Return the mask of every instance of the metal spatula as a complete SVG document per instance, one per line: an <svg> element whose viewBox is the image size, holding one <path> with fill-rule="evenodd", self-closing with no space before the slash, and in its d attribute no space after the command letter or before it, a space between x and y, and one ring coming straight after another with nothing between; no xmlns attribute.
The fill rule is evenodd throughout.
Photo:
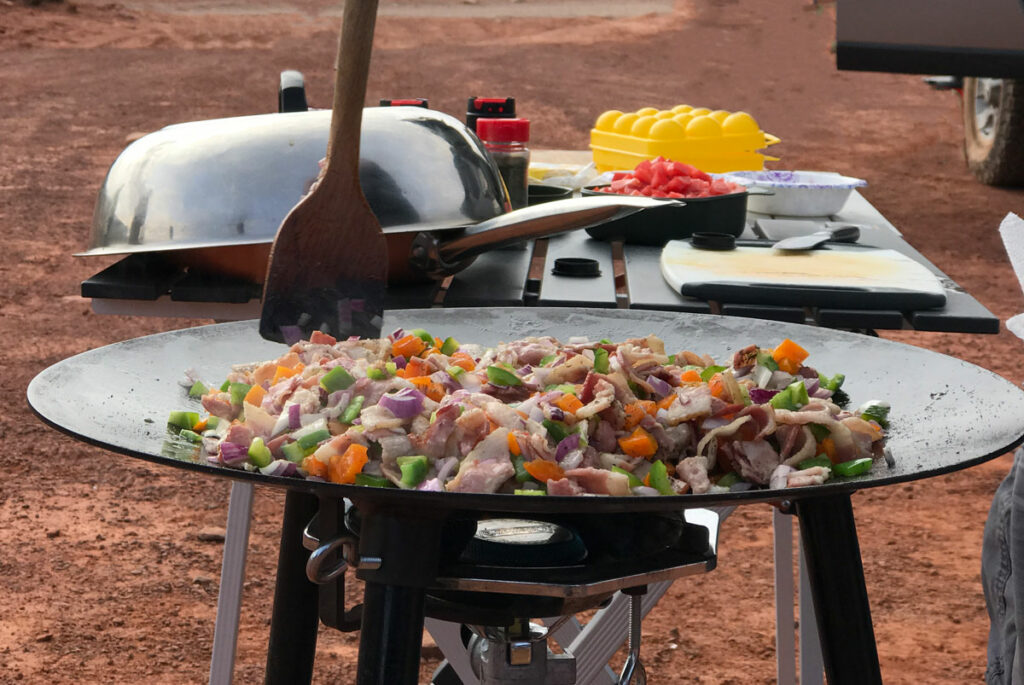
<svg viewBox="0 0 1024 685"><path fill-rule="evenodd" d="M319 330L340 339L353 335L379 338L387 274L387 248L381 227L363 195L359 182L360 130L378 0L346 0L337 62L332 117L325 167L316 185L287 215L278 230L271 251L263 295L260 334L267 339L290 343Z"/></svg>

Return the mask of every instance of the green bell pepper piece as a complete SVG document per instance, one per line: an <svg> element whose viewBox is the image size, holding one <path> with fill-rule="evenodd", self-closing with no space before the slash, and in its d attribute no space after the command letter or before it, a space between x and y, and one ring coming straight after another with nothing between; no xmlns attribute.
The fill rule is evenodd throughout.
<svg viewBox="0 0 1024 685"><path fill-rule="evenodd" d="M558 443L571 433L565 423L548 419L543 419L542 424L545 428L556 444Z"/></svg>
<svg viewBox="0 0 1024 685"><path fill-rule="evenodd" d="M199 421L199 415L197 412L181 411L171 411L168 418L168 425L188 430L191 430L195 424Z"/></svg>
<svg viewBox="0 0 1024 685"><path fill-rule="evenodd" d="M397 365L394 361L389 361L385 363L385 367L386 371L389 376L395 376L397 373Z"/></svg>
<svg viewBox="0 0 1024 685"><path fill-rule="evenodd" d="M183 429L179 432L179 436L193 443L198 443L202 441L202 436L199 434L189 429Z"/></svg>
<svg viewBox="0 0 1024 685"><path fill-rule="evenodd" d="M489 382L497 386L517 386L522 385L522 380L513 372L498 366L492 365L487 367L486 374Z"/></svg>
<svg viewBox="0 0 1024 685"><path fill-rule="evenodd" d="M294 441L284 444L281 448L282 452L288 460L297 463L301 463L304 458L316 450L315 446L307 449L303 448L298 441Z"/></svg>
<svg viewBox="0 0 1024 685"><path fill-rule="evenodd" d="M352 385L356 380L346 369L341 366L335 366L320 378L320 385L329 393L346 389Z"/></svg>
<svg viewBox="0 0 1024 685"><path fill-rule="evenodd" d="M514 456L512 460L515 471L515 480L519 483L536 482L526 469L524 468L525 460L521 455L519 456Z"/></svg>
<svg viewBox="0 0 1024 685"><path fill-rule="evenodd" d="M873 465L873 458L862 458L849 461L837 463L832 468L836 475L846 477L861 475L869 472Z"/></svg>
<svg viewBox="0 0 1024 685"><path fill-rule="evenodd" d="M539 362L539 366L545 366L555 359L557 355L551 354L552 355L547 355L541 358Z"/></svg>
<svg viewBox="0 0 1024 685"><path fill-rule="evenodd" d="M632 473L618 466L613 466L610 471L626 475L628 480L628 486L631 488L641 486L643 485L642 481Z"/></svg>
<svg viewBox="0 0 1024 685"><path fill-rule="evenodd" d="M702 381L707 382L716 374L726 370L726 367L722 366L715 365L709 366L700 371L700 376Z"/></svg>
<svg viewBox="0 0 1024 685"><path fill-rule="evenodd" d="M418 485L425 480L428 470L429 465L428 458L423 455L417 455L415 456L403 456L397 458L397 463L402 473L401 482L402 486L406 488L412 488Z"/></svg>
<svg viewBox="0 0 1024 685"><path fill-rule="evenodd" d="M594 351L595 358L594 359L594 371L598 373L607 374L609 371L609 354L607 350L603 348L596 348Z"/></svg>
<svg viewBox="0 0 1024 685"><path fill-rule="evenodd" d="M650 486L656 489L661 495L675 495L676 493L671 484L667 471L666 465L662 461L658 460L653 463L649 472L649 480Z"/></svg>
<svg viewBox="0 0 1024 685"><path fill-rule="evenodd" d="M204 395L208 392L208 388L200 381L195 381L190 388L188 393L189 397L196 398L200 397Z"/></svg>
<svg viewBox="0 0 1024 685"><path fill-rule="evenodd" d="M888 416L891 408L887 403L877 401L873 401L867 403L860 408L859 413L864 420L874 420L883 428L889 428Z"/></svg>
<svg viewBox="0 0 1024 685"><path fill-rule="evenodd" d="M818 376L819 378L819 385L824 388L833 392L837 391L842 385L845 379L845 374L836 374L830 378L819 372Z"/></svg>
<svg viewBox="0 0 1024 685"><path fill-rule="evenodd" d="M756 364L764 367L772 371L777 371L779 368L777 363L769 352L759 351L756 357Z"/></svg>
<svg viewBox="0 0 1024 685"><path fill-rule="evenodd" d="M357 473L355 479L355 484L370 487L380 487L384 488L393 486L387 478L370 474L362 473Z"/></svg>
<svg viewBox="0 0 1024 685"><path fill-rule="evenodd" d="M797 468L801 470L816 467L826 467L831 468L834 466L828 456L824 455L819 455L814 457L803 460L797 464Z"/></svg>
<svg viewBox="0 0 1024 685"><path fill-rule="evenodd" d="M304 450L311 447L315 447L321 442L330 438L330 432L324 428L301 436L296 441Z"/></svg>
<svg viewBox="0 0 1024 685"><path fill-rule="evenodd" d="M248 453L249 461L254 465L261 468L268 466L273 460L273 456L270 450L265 444L264 440L260 437L254 437L248 449Z"/></svg>
<svg viewBox="0 0 1024 685"><path fill-rule="evenodd" d="M341 423L350 424L358 417L366 397L358 395L348 404L338 419Z"/></svg>
<svg viewBox="0 0 1024 685"><path fill-rule="evenodd" d="M411 331L411 333L425 342L429 347L433 347L435 343L433 336L423 329L415 329Z"/></svg>
<svg viewBox="0 0 1024 685"><path fill-rule="evenodd" d="M535 496L546 496L546 491L539 489L514 489L514 495Z"/></svg>
<svg viewBox="0 0 1024 685"><path fill-rule="evenodd" d="M229 391L232 405L242 405L244 398L251 388L251 385L244 383L239 383L231 383L229 387Z"/></svg>
<svg viewBox="0 0 1024 685"><path fill-rule="evenodd" d="M728 488L742 480L736 472L729 472L719 478L715 485Z"/></svg>
<svg viewBox="0 0 1024 685"><path fill-rule="evenodd" d="M226 380L225 380L222 384L219 389L222 392L228 392L230 387L230 381Z"/></svg>
<svg viewBox="0 0 1024 685"><path fill-rule="evenodd" d="M808 424L808 427L811 431L813 436L817 442L820 442L829 436L831 432L826 426L819 424Z"/></svg>
<svg viewBox="0 0 1024 685"><path fill-rule="evenodd" d="M388 376L385 370L380 368L374 367L369 367L367 370L367 377L373 380L385 380Z"/></svg>
<svg viewBox="0 0 1024 685"><path fill-rule="evenodd" d="M454 337L447 337L442 344L440 350L442 354L450 356L460 349L460 344Z"/></svg>
<svg viewBox="0 0 1024 685"><path fill-rule="evenodd" d="M603 338L598 341L602 344L612 344L611 340L607 338Z"/></svg>

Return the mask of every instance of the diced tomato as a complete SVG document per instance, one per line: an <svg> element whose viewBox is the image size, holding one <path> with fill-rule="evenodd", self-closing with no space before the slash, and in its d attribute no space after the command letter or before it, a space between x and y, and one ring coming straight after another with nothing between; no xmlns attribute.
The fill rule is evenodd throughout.
<svg viewBox="0 0 1024 685"><path fill-rule="evenodd" d="M658 164L652 168L652 175L650 183L651 186L656 189L661 189L668 182L669 177L664 164Z"/></svg>
<svg viewBox="0 0 1024 685"><path fill-rule="evenodd" d="M652 162L649 160L644 160L637 165L632 173L634 177L638 179L645 184L650 184L652 177Z"/></svg>

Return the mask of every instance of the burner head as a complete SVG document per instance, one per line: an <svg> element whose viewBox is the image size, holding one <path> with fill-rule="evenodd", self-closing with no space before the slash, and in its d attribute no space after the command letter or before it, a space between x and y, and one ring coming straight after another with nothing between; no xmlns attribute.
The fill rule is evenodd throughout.
<svg viewBox="0 0 1024 685"><path fill-rule="evenodd" d="M573 528L547 521L502 518L481 520L477 524L476 532L467 545L460 558L461 563L484 566L550 567L577 564L587 557L587 548L577 532Z"/></svg>

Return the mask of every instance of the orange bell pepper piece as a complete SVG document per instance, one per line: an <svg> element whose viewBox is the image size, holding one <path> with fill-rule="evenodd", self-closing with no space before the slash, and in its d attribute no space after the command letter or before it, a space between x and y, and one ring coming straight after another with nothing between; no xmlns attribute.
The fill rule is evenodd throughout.
<svg viewBox="0 0 1024 685"><path fill-rule="evenodd" d="M426 344L420 337L409 334L397 340L392 344L392 356L403 356L407 359L411 359L422 353L426 348Z"/></svg>
<svg viewBox="0 0 1024 685"><path fill-rule="evenodd" d="M521 455L521 449L515 436L511 431L507 435L507 440L510 453L514 456L518 456Z"/></svg>
<svg viewBox="0 0 1024 685"><path fill-rule="evenodd" d="M650 400L639 400L638 402L646 413L650 415L655 415L657 412L657 407L655 402Z"/></svg>
<svg viewBox="0 0 1024 685"><path fill-rule="evenodd" d="M410 380L417 377L429 376L433 371L433 367L425 361L417 357L412 357L407 363L405 369L400 369L396 372L399 376Z"/></svg>
<svg viewBox="0 0 1024 685"><path fill-rule="evenodd" d="M826 437L821 442L819 446L819 453L824 452L834 464L838 462L838 454L834 440L830 437Z"/></svg>
<svg viewBox="0 0 1024 685"><path fill-rule="evenodd" d="M356 475L361 472L368 460L368 451L366 447L353 442L342 454L333 455L330 459L328 466L328 479L332 482L344 484L351 484L355 482Z"/></svg>
<svg viewBox="0 0 1024 685"><path fill-rule="evenodd" d="M329 468L327 464L312 455L305 457L301 465L303 469L310 475L327 479L329 475Z"/></svg>
<svg viewBox="0 0 1024 685"><path fill-rule="evenodd" d="M793 374L797 373L803 362L809 355L808 351L803 348L798 344L787 338L782 341L772 352L772 357L783 371Z"/></svg>
<svg viewBox="0 0 1024 685"><path fill-rule="evenodd" d="M288 378L302 372L305 368L303 364L299 363L291 367L280 365L277 366L275 373L271 381L272 385L285 378Z"/></svg>
<svg viewBox="0 0 1024 685"><path fill-rule="evenodd" d="M267 391L262 386L258 385L253 385L246 394L243 401L255 406L259 407Z"/></svg>
<svg viewBox="0 0 1024 685"><path fill-rule="evenodd" d="M657 452L658 446L657 442L653 436L641 427L637 427L631 435L619 439L618 442L622 450L627 456L636 457L643 457L647 458L652 456Z"/></svg>
<svg viewBox="0 0 1024 685"><path fill-rule="evenodd" d="M467 371L473 371L476 367L476 362L471 356L464 352L457 352L450 356L451 363L455 366L461 367Z"/></svg>
<svg viewBox="0 0 1024 685"><path fill-rule="evenodd" d="M575 414L576 411L585 405L574 395L570 393L566 393L553 403L567 413Z"/></svg>
<svg viewBox="0 0 1024 685"><path fill-rule="evenodd" d="M660 400L656 404L658 410L663 409L667 410L674 402L678 398L674 393L667 396Z"/></svg>
<svg viewBox="0 0 1024 685"><path fill-rule="evenodd" d="M712 395L718 398L722 398L725 393L725 387L720 374L716 372L708 382L708 385Z"/></svg>
<svg viewBox="0 0 1024 685"><path fill-rule="evenodd" d="M320 344L333 345L337 343L337 339L330 335L322 332L318 330L314 330L310 336L310 342L316 344Z"/></svg>
<svg viewBox="0 0 1024 685"><path fill-rule="evenodd" d="M645 413L643 406L638 402L634 402L629 404L624 405L625 417L624 429L629 430L637 426L643 417Z"/></svg>
<svg viewBox="0 0 1024 685"><path fill-rule="evenodd" d="M557 463L541 459L537 459L532 461L524 462L523 467L532 477L541 482L546 482L550 480L561 480L565 475L564 471Z"/></svg>
<svg viewBox="0 0 1024 685"><path fill-rule="evenodd" d="M697 383L702 382L700 375L696 370L692 369L688 369L681 374L680 380L684 382L693 383Z"/></svg>

